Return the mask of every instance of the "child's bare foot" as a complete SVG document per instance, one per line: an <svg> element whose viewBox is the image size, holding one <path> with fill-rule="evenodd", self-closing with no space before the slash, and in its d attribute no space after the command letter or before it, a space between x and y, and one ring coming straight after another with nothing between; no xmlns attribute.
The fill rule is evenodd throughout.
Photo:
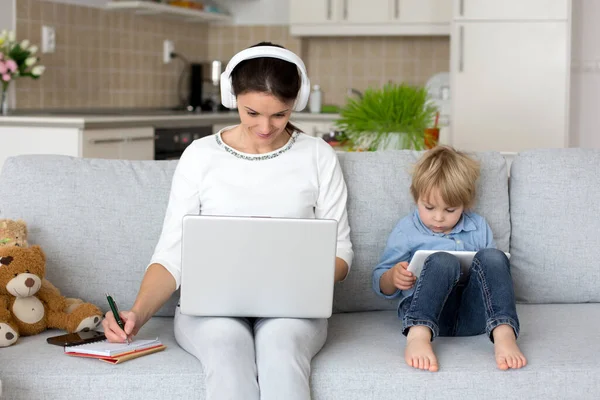
<svg viewBox="0 0 600 400"><path fill-rule="evenodd" d="M502 370L508 370L509 368L518 369L523 367L527 364L527 360L519 348L516 342L516 338L512 327L508 325L500 325L494 329L492 333L494 339L495 349L495 357L498 367Z"/></svg>
<svg viewBox="0 0 600 400"><path fill-rule="evenodd" d="M438 371L438 366L437 359L433 351L431 344L431 329L425 326L412 326L407 336L407 342L405 352L405 360L409 366L419 369L428 370L433 372Z"/></svg>

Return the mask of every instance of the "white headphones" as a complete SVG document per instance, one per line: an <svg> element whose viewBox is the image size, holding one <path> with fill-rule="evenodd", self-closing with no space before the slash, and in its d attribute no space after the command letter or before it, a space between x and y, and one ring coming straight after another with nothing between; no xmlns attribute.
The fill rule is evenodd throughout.
<svg viewBox="0 0 600 400"><path fill-rule="evenodd" d="M233 69L242 61L255 58L268 57L281 59L295 64L298 68L301 78L301 85L293 107L293 111L302 111L306 106L310 93L310 83L304 63L296 54L286 49L273 46L259 46L243 50L233 56L227 65L226 69L221 75L220 85L221 91L221 101L224 106L232 110L237 107L236 97L233 91L231 76Z"/></svg>

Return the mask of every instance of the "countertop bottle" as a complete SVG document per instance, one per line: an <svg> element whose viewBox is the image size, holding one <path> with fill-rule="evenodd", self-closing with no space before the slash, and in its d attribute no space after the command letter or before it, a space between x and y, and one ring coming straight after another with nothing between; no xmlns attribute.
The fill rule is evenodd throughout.
<svg viewBox="0 0 600 400"><path fill-rule="evenodd" d="M322 93L319 85L314 85L309 98L309 109L311 113L319 113L321 112L322 100Z"/></svg>

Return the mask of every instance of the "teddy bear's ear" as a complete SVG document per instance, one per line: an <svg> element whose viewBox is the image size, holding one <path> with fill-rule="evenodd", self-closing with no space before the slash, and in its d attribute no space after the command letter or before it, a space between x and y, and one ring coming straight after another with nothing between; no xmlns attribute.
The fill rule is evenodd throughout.
<svg viewBox="0 0 600 400"><path fill-rule="evenodd" d="M44 264L46 260L46 258L45 254L42 249L39 245L38 245L34 245L30 247L31 251L32 251L41 259Z"/></svg>

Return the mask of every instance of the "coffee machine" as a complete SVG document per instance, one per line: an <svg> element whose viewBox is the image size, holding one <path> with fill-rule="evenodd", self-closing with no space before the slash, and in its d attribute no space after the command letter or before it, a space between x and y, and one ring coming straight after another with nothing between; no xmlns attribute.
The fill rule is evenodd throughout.
<svg viewBox="0 0 600 400"><path fill-rule="evenodd" d="M190 63L190 69L188 110L193 111L209 111L216 112L229 111L221 104L220 93L220 81L222 70L222 62L214 59L213 61L200 63Z"/></svg>

